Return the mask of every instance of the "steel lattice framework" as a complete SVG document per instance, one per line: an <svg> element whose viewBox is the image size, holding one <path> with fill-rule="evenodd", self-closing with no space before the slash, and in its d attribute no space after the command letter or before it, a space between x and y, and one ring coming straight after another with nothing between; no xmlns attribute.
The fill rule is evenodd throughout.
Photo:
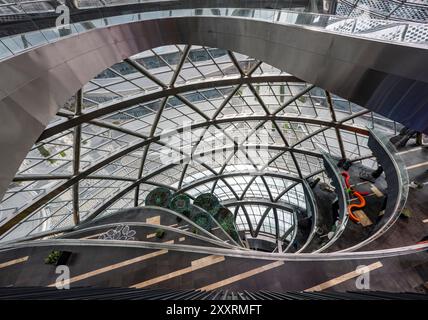
<svg viewBox="0 0 428 320"><path fill-rule="evenodd" d="M339 0L337 2L336 15L354 17L365 16L376 19L387 19L403 21L412 21L425 23L428 19L428 1L424 0L406 0L402 1L394 0L387 1L375 0Z"/></svg>
<svg viewBox="0 0 428 320"><path fill-rule="evenodd" d="M424 0L390 0L386 1L380 0L338 0L338 1L325 1L330 5L334 6L336 2L336 8L335 12L337 15L354 17L366 15L372 18L425 22L428 20L428 1ZM0 2L0 16L8 16L20 14L51 13L55 13L57 6L63 3L73 10L96 9L112 6L127 5L132 5L140 3L145 3L156 2L148 0L144 1L138 0L82 0L78 1L66 0L59 1L45 0L20 1L16 0L5 0ZM171 1L162 1L166 3Z"/></svg>
<svg viewBox="0 0 428 320"><path fill-rule="evenodd" d="M295 210L305 210L307 200L303 189L308 180L317 176L328 182L321 160L322 152L359 161L370 168L376 165L367 144L366 126L378 126L391 131L397 130L395 123L266 64L245 55L215 48L176 45L152 49L129 58L107 69L84 86L58 113L26 157L0 205L0 218L2 222L11 216L9 231L3 235L3 241L71 227L83 221L108 214L123 208L142 205L148 192L158 186L165 186L178 193L186 193L194 198L200 193L211 192L235 212L238 229L250 231L253 236L263 232L277 237L292 236ZM161 157L171 153L166 163Z"/></svg>

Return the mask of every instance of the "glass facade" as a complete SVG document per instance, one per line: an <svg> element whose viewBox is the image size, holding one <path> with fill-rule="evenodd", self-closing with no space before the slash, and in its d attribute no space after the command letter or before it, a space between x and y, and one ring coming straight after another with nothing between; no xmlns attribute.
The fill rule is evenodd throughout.
<svg viewBox="0 0 428 320"><path fill-rule="evenodd" d="M108 68L93 79L63 106L28 154L0 205L0 219L4 220L24 210L30 214L2 237L3 241L74 226L76 215L82 222L95 212L100 217L120 209L142 204L149 191L158 186L167 186L176 192L185 192L193 197L206 192L212 192L236 214L236 223L240 230L256 229L260 223L260 232L282 236L294 225L293 210L306 210L307 205L301 179L320 177L327 182L321 158L323 151L338 157L344 156L372 168L376 168L376 162L367 146L367 126L395 132L400 126L361 107L312 85L301 81L283 71L248 56L221 49L195 46L172 45L145 51Z"/></svg>
<svg viewBox="0 0 428 320"><path fill-rule="evenodd" d="M322 154L327 153L336 158L346 158L370 168L377 168L377 163L368 146L368 127L394 134L401 129L401 125L311 84L300 80L287 72L241 53L215 48L177 44L153 48L130 57L106 69L87 83L63 105L26 157L0 203L0 224L23 213L24 218L0 238L4 241L72 227L88 218L104 216L121 209L142 205L147 194L155 188L161 186L196 197L202 193L212 193L234 212L238 229L242 231L256 230L271 235L292 237L296 225L295 212L308 210L308 201L303 184L317 177L330 184L322 162ZM328 14L320 13L317 6L285 7L281 9L217 8L178 9L110 15L86 21L70 21L69 29L41 27L34 18L36 29L13 35L0 36L0 60L36 47L96 28L165 17L212 16L233 17L309 27L317 30L425 47L428 39L427 14L428 2L424 0L394 1L339 0L328 4ZM19 1L7 0L0 3L0 21L38 14L54 14L58 4L51 1ZM151 1L65 1L70 10L97 9L130 4L155 3Z"/></svg>

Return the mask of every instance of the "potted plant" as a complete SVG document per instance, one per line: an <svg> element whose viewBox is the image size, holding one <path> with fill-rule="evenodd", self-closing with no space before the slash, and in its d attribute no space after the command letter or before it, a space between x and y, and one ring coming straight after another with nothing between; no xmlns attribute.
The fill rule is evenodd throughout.
<svg viewBox="0 0 428 320"><path fill-rule="evenodd" d="M156 232L156 236L158 239L162 239L164 237L165 233L166 232L162 229L157 229Z"/></svg>
<svg viewBox="0 0 428 320"><path fill-rule="evenodd" d="M53 265L57 263L59 259L60 255L60 251L56 250L52 250L49 255L45 258L45 264L51 264Z"/></svg>
<svg viewBox="0 0 428 320"><path fill-rule="evenodd" d="M48 264L59 266L60 265L66 265L72 253L68 251L65 251L53 250L47 257L45 260L45 263Z"/></svg>

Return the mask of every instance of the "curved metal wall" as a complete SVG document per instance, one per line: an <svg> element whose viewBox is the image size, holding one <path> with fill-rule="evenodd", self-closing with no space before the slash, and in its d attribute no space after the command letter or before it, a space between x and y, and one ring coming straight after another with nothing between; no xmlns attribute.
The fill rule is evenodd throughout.
<svg viewBox="0 0 428 320"><path fill-rule="evenodd" d="M0 193L1 197L26 154L63 103L92 78L108 67L136 53L155 47L170 44L192 44L223 48L248 54L341 96L381 114L419 130L428 132L428 113L424 111L428 106L428 65L421 62L428 60L428 50L414 45L401 45L320 31L306 27L277 24L240 18L202 17L184 17L180 18L169 18L131 23L92 30L75 36L71 36L5 60L0 63L0 74L10 75L0 79L0 116L0 144L5 152L1 160ZM396 60L403 57L407 59L398 64Z"/></svg>

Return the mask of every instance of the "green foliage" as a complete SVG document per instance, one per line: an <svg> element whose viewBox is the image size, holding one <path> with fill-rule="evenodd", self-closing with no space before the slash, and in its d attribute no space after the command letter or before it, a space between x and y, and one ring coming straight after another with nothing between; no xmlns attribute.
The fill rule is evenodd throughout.
<svg viewBox="0 0 428 320"><path fill-rule="evenodd" d="M165 235L165 231L162 229L157 229L156 232L156 237L160 239L162 239Z"/></svg>
<svg viewBox="0 0 428 320"><path fill-rule="evenodd" d="M62 151L58 154L62 157L65 157L66 155L65 151Z"/></svg>
<svg viewBox="0 0 428 320"><path fill-rule="evenodd" d="M39 145L37 148L40 154L45 158L51 157L50 156L51 154L49 150L43 145ZM57 161L53 159L48 159L46 160L52 164L53 164Z"/></svg>
<svg viewBox="0 0 428 320"><path fill-rule="evenodd" d="M45 264L56 264L58 261L61 255L61 252L57 250L53 250L48 256L45 260Z"/></svg>
<svg viewBox="0 0 428 320"><path fill-rule="evenodd" d="M305 103L307 99L305 96L301 96L298 98L298 102L299 101L303 103Z"/></svg>
<svg viewBox="0 0 428 320"><path fill-rule="evenodd" d="M37 148L39 152L42 156L46 158L50 156L50 151L47 149L46 149L44 145L39 145L41 146L37 146L39 147Z"/></svg>
<svg viewBox="0 0 428 320"><path fill-rule="evenodd" d="M410 209L406 208L405 207L401 213L402 216L406 218L410 218L412 215L412 211Z"/></svg>

